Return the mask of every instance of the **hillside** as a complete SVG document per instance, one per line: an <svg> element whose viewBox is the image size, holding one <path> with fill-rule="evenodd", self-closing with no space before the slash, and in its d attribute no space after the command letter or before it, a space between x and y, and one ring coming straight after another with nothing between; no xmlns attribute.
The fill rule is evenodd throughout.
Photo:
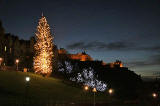
<svg viewBox="0 0 160 106"><path fill-rule="evenodd" d="M25 78L26 76L30 76L31 79L29 83L28 93L27 94L29 99L32 100L43 100L43 101L47 100L51 100L55 102L59 101L64 102L75 102L73 101L85 102L83 101L92 102L93 100L93 93L91 92L86 92L82 89L84 88L79 88L73 87L63 83L63 81L59 79L53 78L47 78L31 73L27 73L11 71L0 71L0 99L8 101L10 99L15 99L19 101L20 100L24 99L26 94L26 83ZM104 96L106 95L106 93L102 94L101 93L97 93L96 98L97 96L97 101L100 100L105 101L104 99L108 98Z"/></svg>
<svg viewBox="0 0 160 106"><path fill-rule="evenodd" d="M14 71L0 71L0 106L27 106L35 106L35 104L38 106L49 106L49 104L56 104L59 106L71 106L75 105L79 106L83 105L84 106L88 106L93 105L94 94L93 93L91 88L89 91L84 91L83 87L76 87L72 86L68 83L69 84L64 83L64 81L60 79L50 77L50 78L43 77L40 75L35 74L31 73L18 72ZM146 106L147 106L148 102L143 102L145 101L141 100L142 103L136 103L139 101L132 100L134 101L124 103L126 102L119 100L115 99L115 94L111 95L109 95L106 90L105 92L101 93L102 92L97 92L95 98L96 96L96 104L99 106L105 106L109 104L111 106L134 106L139 104L141 106L142 104ZM26 76L29 76L31 79L29 83L28 93L26 98L26 86L27 85L25 79ZM116 94L116 89L115 92Z"/></svg>

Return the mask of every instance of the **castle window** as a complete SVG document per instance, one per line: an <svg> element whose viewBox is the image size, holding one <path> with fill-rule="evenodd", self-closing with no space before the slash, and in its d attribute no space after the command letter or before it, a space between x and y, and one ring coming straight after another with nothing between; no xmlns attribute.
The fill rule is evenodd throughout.
<svg viewBox="0 0 160 106"><path fill-rule="evenodd" d="M7 49L7 48L5 45L5 53Z"/></svg>

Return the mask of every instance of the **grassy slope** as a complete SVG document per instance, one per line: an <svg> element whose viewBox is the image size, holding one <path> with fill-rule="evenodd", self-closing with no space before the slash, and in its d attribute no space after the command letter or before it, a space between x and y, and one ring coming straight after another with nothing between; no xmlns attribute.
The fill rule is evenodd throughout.
<svg viewBox="0 0 160 106"><path fill-rule="evenodd" d="M81 89L83 88L78 88L67 85L62 82L62 80L54 78L45 78L39 75L38 75L31 73L27 73L11 71L0 71L0 106L2 105L10 106L11 103L12 104L17 104L24 103L25 91L26 84L25 79L26 76L30 76L31 78L29 85L29 100L34 104L29 106L36 106L34 105L43 102L41 103L45 102L44 103L52 101L51 103L69 103L73 102L78 103L93 103L93 94L90 90L90 92L85 92ZM114 98L111 96L109 96L105 93L101 93L97 92L96 95L96 104L97 102L102 103L107 103L112 102L109 106L113 106L116 102L116 104L123 104L121 105L115 105L117 106L143 106L141 104L137 105L138 104L124 104L118 100L118 101ZM148 106L148 104L145 104L144 106ZM6 105L8 103L9 105ZM110 105L112 104L113 102L113 105Z"/></svg>
<svg viewBox="0 0 160 106"><path fill-rule="evenodd" d="M47 99L49 98L55 101L93 101L93 93L87 93L82 90L82 89L70 86L63 83L62 84L62 80L53 78L45 78L39 75L34 74L30 73L17 72L13 71L9 71L3 72L5 71L0 71L0 97L6 98L10 97L17 98L24 98L25 94L25 89L26 85L25 78L27 75L31 77L31 79L29 85L29 97L33 99ZM100 96L97 96L97 99L106 99L106 98L105 94L100 94Z"/></svg>

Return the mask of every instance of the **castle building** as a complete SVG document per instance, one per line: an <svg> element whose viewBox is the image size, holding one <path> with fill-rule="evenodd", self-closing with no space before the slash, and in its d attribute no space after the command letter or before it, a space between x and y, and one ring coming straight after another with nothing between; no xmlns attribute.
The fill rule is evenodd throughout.
<svg viewBox="0 0 160 106"><path fill-rule="evenodd" d="M105 64L106 66L112 68L121 67L122 69L123 65L122 62L118 60L116 60L116 61L111 63Z"/></svg>
<svg viewBox="0 0 160 106"><path fill-rule="evenodd" d="M84 52L75 54L70 54L67 52L68 51L63 48L60 48L58 51L59 55L60 54L66 55L69 59L73 60L86 61L93 61L92 57Z"/></svg>
<svg viewBox="0 0 160 106"><path fill-rule="evenodd" d="M87 61L93 61L92 57L84 52L80 53L74 54L69 54L69 58L74 60Z"/></svg>

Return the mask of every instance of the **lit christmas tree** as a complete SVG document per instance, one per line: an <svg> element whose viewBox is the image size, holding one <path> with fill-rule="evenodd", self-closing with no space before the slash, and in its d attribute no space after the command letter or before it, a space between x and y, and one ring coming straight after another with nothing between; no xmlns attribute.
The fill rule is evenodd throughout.
<svg viewBox="0 0 160 106"><path fill-rule="evenodd" d="M50 28L45 17L42 14L42 18L39 21L39 23L37 27L37 31L35 35L36 35L36 42L34 46L35 51L34 64L34 69L35 73L41 74L47 76L49 76L51 74L52 70L53 48L53 38L50 31Z"/></svg>

